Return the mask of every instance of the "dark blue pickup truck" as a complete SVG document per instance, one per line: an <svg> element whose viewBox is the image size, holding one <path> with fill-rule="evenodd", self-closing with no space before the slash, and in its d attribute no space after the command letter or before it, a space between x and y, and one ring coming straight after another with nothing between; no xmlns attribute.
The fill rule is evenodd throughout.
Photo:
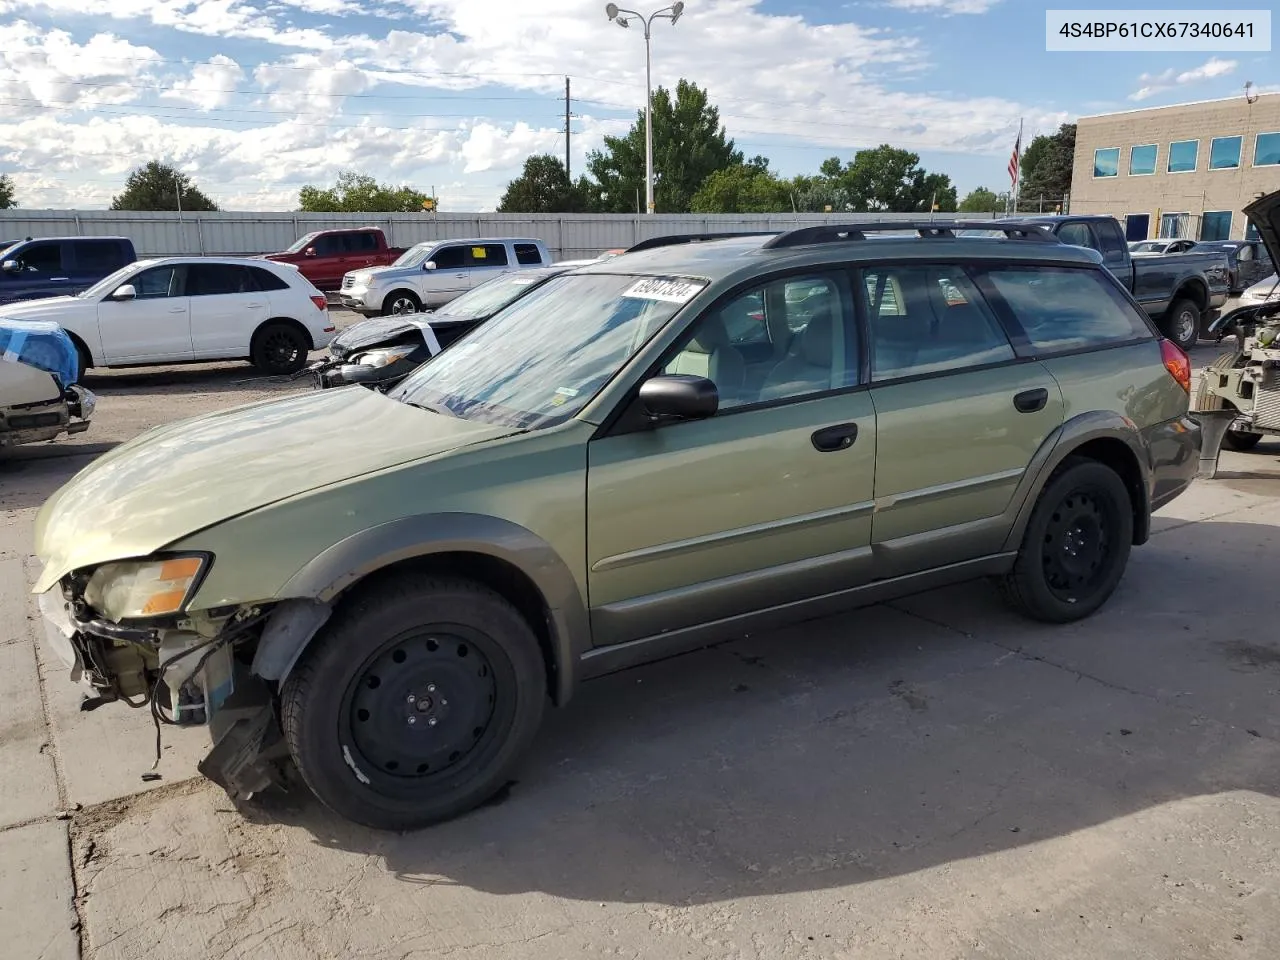
<svg viewBox="0 0 1280 960"><path fill-rule="evenodd" d="M124 237L72 237L68 238L28 238L0 248L0 304L73 294L83 291L120 268L136 261L137 257L132 242Z"/></svg>

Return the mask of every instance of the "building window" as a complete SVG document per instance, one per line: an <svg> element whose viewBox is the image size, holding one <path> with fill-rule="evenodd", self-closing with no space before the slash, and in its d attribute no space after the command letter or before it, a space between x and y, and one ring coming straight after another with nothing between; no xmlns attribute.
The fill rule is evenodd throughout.
<svg viewBox="0 0 1280 960"><path fill-rule="evenodd" d="M1198 150L1198 140L1188 140L1170 143L1167 171L1171 173L1193 171L1197 168Z"/></svg>
<svg viewBox="0 0 1280 960"><path fill-rule="evenodd" d="M1254 166L1275 165L1280 165L1280 132L1260 133L1256 138Z"/></svg>
<svg viewBox="0 0 1280 960"><path fill-rule="evenodd" d="M1215 212L1205 212L1202 217L1200 241L1206 241L1229 240L1232 220L1232 213L1228 211L1217 211Z"/></svg>
<svg viewBox="0 0 1280 960"><path fill-rule="evenodd" d="M1118 171L1120 148L1100 148L1095 150L1094 165L1094 178L1114 177L1118 176Z"/></svg>
<svg viewBox="0 0 1280 960"><path fill-rule="evenodd" d="M1231 169L1239 167L1243 138L1239 136L1213 138L1211 142L1211 149L1209 163L1209 169Z"/></svg>
<svg viewBox="0 0 1280 960"><path fill-rule="evenodd" d="M1158 147L1154 144L1135 146L1131 148L1129 174L1133 176L1154 174L1156 170L1157 153Z"/></svg>

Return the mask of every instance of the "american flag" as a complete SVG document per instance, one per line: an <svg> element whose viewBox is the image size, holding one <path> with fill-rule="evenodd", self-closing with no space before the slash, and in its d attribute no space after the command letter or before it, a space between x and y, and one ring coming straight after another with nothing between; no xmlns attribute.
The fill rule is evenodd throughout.
<svg viewBox="0 0 1280 960"><path fill-rule="evenodd" d="M1011 181L1011 189L1017 186L1020 162L1020 157L1021 139L1023 131L1023 125L1021 120L1020 122L1019 131L1008 166L1008 171Z"/></svg>

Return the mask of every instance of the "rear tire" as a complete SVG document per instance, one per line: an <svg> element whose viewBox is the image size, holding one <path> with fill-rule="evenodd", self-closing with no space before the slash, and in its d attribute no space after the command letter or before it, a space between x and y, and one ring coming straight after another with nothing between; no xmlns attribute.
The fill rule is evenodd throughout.
<svg viewBox="0 0 1280 960"><path fill-rule="evenodd" d="M1190 350L1198 342L1200 329L1201 311L1192 300L1181 298L1172 303L1165 316L1163 325L1166 336L1184 351Z"/></svg>
<svg viewBox="0 0 1280 960"><path fill-rule="evenodd" d="M1013 570L998 583L1007 602L1025 616L1045 622L1064 623L1085 618L1102 606L1114 591L1124 573L1133 542L1133 503L1124 483L1114 470L1094 460L1070 456L1055 472L1041 494L1033 510Z"/></svg>
<svg viewBox="0 0 1280 960"><path fill-rule="evenodd" d="M291 324L277 321L264 324L254 335L251 345L250 358L253 365L268 375L286 375L295 373L304 367L311 347L309 337L302 331Z"/></svg>
<svg viewBox="0 0 1280 960"><path fill-rule="evenodd" d="M377 584L347 602L318 636L281 691L282 726L288 746L302 778L321 801L345 818L378 829L409 830L454 817L479 805L499 791L537 733L547 698L546 672L536 635L518 611L495 591L464 580L400 577Z"/></svg>
<svg viewBox="0 0 1280 960"><path fill-rule="evenodd" d="M1245 452L1253 450L1262 440L1262 434L1245 431L1228 429L1223 437L1223 447L1238 452Z"/></svg>
<svg viewBox="0 0 1280 960"><path fill-rule="evenodd" d="M403 315L421 312L422 306L420 299L411 291L405 290L396 290L388 295L384 300L382 311L382 315Z"/></svg>

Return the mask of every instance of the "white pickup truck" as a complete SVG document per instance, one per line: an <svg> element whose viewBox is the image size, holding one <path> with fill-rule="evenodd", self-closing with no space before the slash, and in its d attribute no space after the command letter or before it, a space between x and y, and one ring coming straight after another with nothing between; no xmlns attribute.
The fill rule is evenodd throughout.
<svg viewBox="0 0 1280 960"><path fill-rule="evenodd" d="M475 238L426 241L407 249L392 265L353 271L343 277L339 296L342 306L366 316L413 313L439 308L461 294L495 276L514 271L548 266L553 261L543 240L528 238Z"/></svg>

